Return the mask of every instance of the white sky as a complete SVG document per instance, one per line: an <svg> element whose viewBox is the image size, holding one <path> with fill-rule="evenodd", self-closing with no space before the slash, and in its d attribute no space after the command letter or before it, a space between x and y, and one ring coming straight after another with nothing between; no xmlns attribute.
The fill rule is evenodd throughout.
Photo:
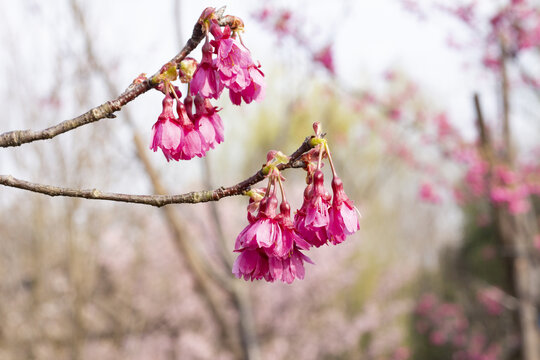
<svg viewBox="0 0 540 360"><path fill-rule="evenodd" d="M495 118L497 110L494 101L493 79L483 78L485 74L467 68L468 53L461 54L445 45L449 33L459 36L457 24L442 16L433 16L427 21L420 21L412 14L405 12L398 0L295 1L274 0L277 5L292 6L311 24L310 28L316 39L334 42L336 65L339 78L350 87L376 84L385 70L396 66L411 75L433 99L433 107L448 110L453 121L470 135L473 123L472 92L481 91L488 117ZM141 72L154 73L165 60L170 58L178 51L172 21L174 17L172 1L126 0L113 1L98 0L80 3L87 9L86 18L92 30L98 50L105 62L115 67L117 82L122 89ZM0 57L1 73L10 80L0 85L4 100L0 100L5 117L13 120L1 122L10 129L18 126L13 119L17 115L7 95L19 91L34 91L43 97L51 88L55 59L48 57L48 49L60 42L64 44L62 48L68 55L75 56L83 52L70 30L69 22L70 12L64 1L49 1L45 7L40 1L11 2L0 2L1 39L4 49L18 48L20 62L13 64L9 57ZM265 29L254 22L248 15L261 3L250 0L236 0L228 3L227 12L244 18L246 27L244 39L264 68L274 68L284 56L298 56L292 47L276 48L272 36L265 36ZM180 21L185 39L191 33L192 25L205 6L219 7L227 3L220 1L182 1ZM13 86L13 81L22 67L35 71L33 83L25 90ZM149 110L148 103L154 103L159 96L148 95L149 99L138 99L131 105L140 116L154 117L155 107ZM73 109L65 109L65 118L77 115ZM108 99L96 97L96 105ZM196 49L195 58L200 55ZM303 80L297 80L300 87ZM7 130L3 125L0 131Z"/></svg>

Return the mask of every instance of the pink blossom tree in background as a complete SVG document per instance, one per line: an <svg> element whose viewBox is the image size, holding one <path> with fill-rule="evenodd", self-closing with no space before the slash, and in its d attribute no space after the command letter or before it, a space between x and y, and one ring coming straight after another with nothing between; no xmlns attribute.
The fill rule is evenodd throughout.
<svg viewBox="0 0 540 360"><path fill-rule="evenodd" d="M538 232L538 219L536 213L538 191L538 149L526 146L511 135L511 104L527 91L537 93L535 75L531 73L535 56L534 51L539 48L540 10L537 4L525 1L509 1L495 6L476 1L459 5L437 4L437 9L458 19L470 33L470 39L461 44L451 41L462 52L481 49L480 64L484 67L483 76L492 76L496 79L500 120L490 125L485 117L479 95L474 96L477 136L474 142L467 141L451 124L445 112L432 117L415 103L416 86L410 82L397 97L379 98L369 91L359 97L351 96L352 104L364 115L367 107L386 112L387 123L377 123L369 118L370 126L387 142L388 150L430 181L421 182L418 193L419 200L434 204L442 202L440 193L453 194L455 201L463 207L468 222L461 247L452 246L441 260L441 269L435 274L420 276L420 290L430 292L421 298L413 319L415 358L490 359L515 358L538 359L540 355L539 332L538 254L534 247ZM272 12L266 8L259 17L268 20L280 37L289 36L309 51L312 47L295 27L296 21L288 10ZM465 172L463 184L456 188L443 171L442 163L436 167L418 151L419 147L439 153L440 160ZM403 1L405 8L426 20L424 8L415 2ZM313 56L315 60L334 73L331 57ZM385 80L396 83L396 73L392 71L385 74ZM440 292L447 302L442 302L432 291ZM412 130L411 135L405 139L397 137Z"/></svg>
<svg viewBox="0 0 540 360"><path fill-rule="evenodd" d="M152 76L141 74L119 95L117 68L132 66L138 74L137 56L119 64L105 55L89 10L72 0L66 14L80 39L74 74L77 84L68 96L59 89L72 89L64 56L58 56L50 92L44 91L41 112L19 105L24 125L9 123L10 128L47 128L43 131L15 130L0 135L5 157L23 177L40 179L30 182L3 174L1 184L62 198L52 199L4 188L3 213L18 215L0 219L3 236L0 269L9 274L1 283L0 313L5 320L0 335L0 358L175 358L316 359L324 358L409 359L539 359L539 266L537 205L540 186L538 149L519 141L523 133L516 104L536 105L537 87L535 61L540 43L540 11L537 5L525 0L486 4L482 0L459 4L436 4L434 8L408 0L395 3L427 23L439 16L452 17L465 29L466 40L452 38L451 45L496 85L498 117L491 119L484 93L468 94L476 119L454 119L443 99L436 99L404 70L389 69L368 86L347 87L337 60L332 32L341 26L327 15L323 26L292 6L280 7L275 1L253 6L252 17L235 17L211 7L202 12L184 49ZM279 63L276 70L249 50L251 26L261 28ZM72 97L78 101L73 113L91 108L93 93L113 99L77 117L54 126ZM144 189L157 195L126 195L123 189ZM153 115L152 125L136 105L143 102ZM362 206L362 241L356 241L360 215L355 206ZM475 133L472 141L460 128L466 120ZM234 195L249 195L249 204L234 199L219 200ZM185 187L212 189L175 195ZM117 193L82 188L94 187L120 189ZM298 149L288 156L271 148ZM185 43L177 29L175 45ZM200 180L196 176L198 160L203 168ZM109 203L83 201L79 199L113 200ZM283 89L273 83L286 76ZM457 215L463 226L449 225ZM182 6L175 0L172 5L176 13ZM176 36L162 28L166 39ZM37 168L27 152L40 161ZM44 184L72 184L63 188ZM24 85L25 72L16 79ZM58 54L74 53L62 48Z"/></svg>

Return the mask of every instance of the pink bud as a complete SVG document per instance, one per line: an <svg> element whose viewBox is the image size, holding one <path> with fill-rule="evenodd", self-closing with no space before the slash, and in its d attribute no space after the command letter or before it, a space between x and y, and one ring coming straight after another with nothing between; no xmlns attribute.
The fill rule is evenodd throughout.
<svg viewBox="0 0 540 360"><path fill-rule="evenodd" d="M313 128L317 137L320 137L322 133L322 127L320 123L321 122L314 122L313 124Z"/></svg>

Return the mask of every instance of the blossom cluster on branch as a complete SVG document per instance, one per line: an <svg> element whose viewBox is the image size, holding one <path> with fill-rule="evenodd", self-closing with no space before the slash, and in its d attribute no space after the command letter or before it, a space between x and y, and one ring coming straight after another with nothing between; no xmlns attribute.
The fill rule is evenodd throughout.
<svg viewBox="0 0 540 360"><path fill-rule="evenodd" d="M327 141L322 138L320 123L314 123L316 136L310 140L316 146L302 156L307 173L303 204L294 217L294 223L291 217L290 206L286 199L282 176L277 166L289 162L288 157L277 151L269 151L263 172L267 173L268 183L266 189L251 190L247 216L249 223L237 237L234 250L240 253L233 266L233 272L236 277L252 280L264 279L271 282L278 280L291 284L295 278L304 279L304 261L313 262L300 250L307 250L313 246L318 247L330 243L335 245L344 241L346 237L359 230L359 213L345 193L342 182L336 173ZM332 184L333 198L324 187L324 175L321 169L323 158L327 158L331 166L333 177ZM277 213L278 204L277 189L279 185L281 202Z"/></svg>
<svg viewBox="0 0 540 360"><path fill-rule="evenodd" d="M344 241L346 237L359 229L358 212L343 190L343 185L336 173L326 140L322 137L320 123L314 124L316 137L312 139L314 148L302 156L308 174L303 206L296 212L293 221L282 183L283 178L277 165L287 163L291 160L280 152L272 151L268 154L267 164L263 170L268 178L268 187L264 190L251 190L247 193L251 196L248 214L249 225L241 232L236 241L235 251L241 253L233 265L233 274L248 280L263 279L270 281L280 280L287 283L304 278L304 262L312 261L300 251L328 243L338 244ZM262 100L264 93L264 75L253 61L249 51L243 44L238 34L243 28L243 21L235 17L222 30L215 9L207 8L202 14L199 21L206 33L206 40L202 48L202 59L200 63L189 57L183 60L179 69L173 64L167 64L162 68L158 89L164 93L163 110L153 128L154 134L151 149L155 151L160 147L167 160L188 160L196 156L203 157L209 149L223 141L223 124L216 108L210 103L210 99L218 99L224 89L228 88L230 101L236 105ZM324 187L324 176L321 170L323 157L329 159L333 174L333 198ZM187 96L181 101L182 94L178 88L171 83L179 77L182 82L189 84ZM277 186L281 189L281 203L278 210ZM176 100L176 117L172 108ZM195 102L195 114L191 111ZM214 40L209 40L209 34L213 36Z"/></svg>
<svg viewBox="0 0 540 360"><path fill-rule="evenodd" d="M168 63L162 68L157 89L162 91L165 95L162 112L153 127L153 140L150 148L155 152L159 147L167 160L189 160L195 157L204 157L207 151L224 141L223 123L218 113L219 109L211 104L210 99L218 99L224 88L228 89L231 102L236 105L240 105L242 100L246 103L263 100L265 91L264 75L252 59L249 51L244 45L239 34L243 29L243 21L236 17L229 16L228 24L222 28L218 20L218 12L213 8L207 8L203 12L198 21L206 35L202 51L202 59L199 64L194 58L187 58L182 61L179 68L173 63ZM171 83L178 78L188 85L187 95L182 102L182 94L178 88ZM210 42L209 33L215 38ZM176 100L176 116L173 107Z"/></svg>
<svg viewBox="0 0 540 360"><path fill-rule="evenodd" d="M289 284L296 278L304 278L304 261L312 261L300 251L330 243L339 244L359 229L359 213L345 193L332 161L329 148L319 123L314 123L315 135L308 139L289 157L275 151L269 153L266 165L256 174L232 187L177 195L133 195L102 192L96 189L82 190L33 183L0 174L0 184L48 195L128 202L160 206L175 203L193 203L218 200L226 196L247 194L251 197L248 215L249 224L236 239L235 251L241 253L232 268L235 276L250 279L280 280ZM210 7L204 10L194 28L193 34L182 51L151 77L142 74L137 77L124 93L117 98L89 111L85 114L41 131L19 130L0 134L0 146L16 146L37 140L48 139L82 125L108 117L138 96L152 88L163 93L162 110L153 128L153 138L150 148L155 152L159 147L167 160L186 160L205 156L207 151L224 141L224 126L217 107L212 105L211 99L218 99L225 88L229 90L229 98L234 105L263 100L265 92L264 74L252 59L239 34L244 29L243 21L235 16L223 16L223 10ZM303 205L291 219L291 207L286 199L282 181L281 170L302 167L308 172ZM332 170L333 198L324 187L324 176L321 170L325 157L329 160ZM205 38L200 63L187 56ZM266 190L249 190L251 186L267 177L269 182ZM187 86L186 97L174 82L178 79ZM277 189L279 185L282 200L278 211Z"/></svg>

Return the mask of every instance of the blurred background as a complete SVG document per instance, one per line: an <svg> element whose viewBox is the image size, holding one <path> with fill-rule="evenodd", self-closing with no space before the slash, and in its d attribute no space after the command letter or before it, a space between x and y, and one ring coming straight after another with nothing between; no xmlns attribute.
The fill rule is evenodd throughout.
<svg viewBox="0 0 540 360"><path fill-rule="evenodd" d="M189 2L180 0L148 1L28 1L0 1L0 38L4 55L0 57L2 118L0 132L18 129L41 129L78 115L120 94L141 73L153 74L184 45L204 7L227 5L226 13L243 18L246 27L242 39L265 74L268 89L264 102L238 107L223 99L216 102L225 125L225 141L203 159L167 163L162 154L149 151L153 125L161 110L162 94L151 90L128 105L113 119L106 119L48 140L0 150L0 173L43 184L135 194L178 193L232 185L252 175L264 163L269 149L291 154L312 131L312 122L321 121L346 191L362 214L360 231L338 246L325 246L308 252L316 265L306 265L306 279L287 284L237 281L231 274L234 240L246 224L247 197L226 198L216 203L154 207L67 198L53 198L5 187L0 187L0 359L466 359L539 359L540 245L538 210L540 190L540 66L540 4L531 0L424 1L402 0L368 1L279 1ZM306 175L295 169L285 172L287 195L294 209L300 208ZM200 59L200 46L190 56Z"/></svg>

